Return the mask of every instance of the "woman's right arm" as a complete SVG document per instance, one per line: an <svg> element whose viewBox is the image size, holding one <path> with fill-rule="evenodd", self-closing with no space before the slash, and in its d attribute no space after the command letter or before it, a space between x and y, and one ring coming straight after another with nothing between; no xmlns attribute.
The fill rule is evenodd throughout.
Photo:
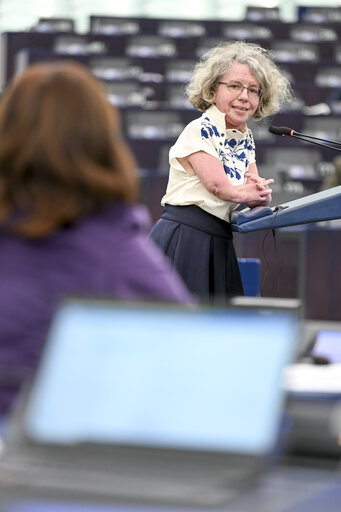
<svg viewBox="0 0 341 512"><path fill-rule="evenodd" d="M222 164L219 159L214 157L203 151L199 151L182 158L178 158L179 163L183 166L187 173L191 176L196 174L207 190L220 199L237 203L245 203L253 201L264 201L273 191L267 186L275 181L272 179L265 180L261 183L251 180L248 183L240 185L233 185L227 177Z"/></svg>

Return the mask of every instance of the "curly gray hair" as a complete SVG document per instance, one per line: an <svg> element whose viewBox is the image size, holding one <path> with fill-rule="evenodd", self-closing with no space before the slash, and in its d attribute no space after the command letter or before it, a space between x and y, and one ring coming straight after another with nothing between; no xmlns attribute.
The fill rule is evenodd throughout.
<svg viewBox="0 0 341 512"><path fill-rule="evenodd" d="M206 111L215 101L215 92L217 84L222 75L235 63L243 64L247 64L261 85L262 93L258 107L253 117L256 121L277 112L282 104L292 99L292 90L289 82L269 56L267 50L254 43L248 43L241 41L235 42L223 42L214 48L203 54L200 60L196 65L191 79L186 88L186 92L189 99L193 106L202 112Z"/></svg>

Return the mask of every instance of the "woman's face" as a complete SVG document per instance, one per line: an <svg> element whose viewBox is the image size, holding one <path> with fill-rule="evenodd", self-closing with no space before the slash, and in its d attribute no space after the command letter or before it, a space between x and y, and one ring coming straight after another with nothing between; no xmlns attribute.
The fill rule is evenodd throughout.
<svg viewBox="0 0 341 512"><path fill-rule="evenodd" d="M215 97L215 104L218 109L225 114L225 118L226 128L232 128L244 131L245 124L254 114L259 104L260 96L257 94L261 87L259 82L251 71L248 65L236 63L231 66L229 70L221 76L219 82L224 82L230 85L219 83L216 88ZM240 88L241 84L245 88Z"/></svg>

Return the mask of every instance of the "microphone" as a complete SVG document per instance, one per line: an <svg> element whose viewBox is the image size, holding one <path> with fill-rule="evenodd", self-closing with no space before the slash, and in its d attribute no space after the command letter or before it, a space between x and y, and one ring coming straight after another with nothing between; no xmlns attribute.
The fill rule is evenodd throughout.
<svg viewBox="0 0 341 512"><path fill-rule="evenodd" d="M280 127L270 126L269 128L269 132L277 135L281 135L283 136L288 135L293 136L298 135L298 132L296 132L290 128L281 126Z"/></svg>
<svg viewBox="0 0 341 512"><path fill-rule="evenodd" d="M303 141L308 142L325 147L336 150L337 151L341 151L341 148L335 147L324 143L329 143L341 147L341 142L320 138L305 134L300 133L288 127L284 127L282 126L278 127L274 126L269 126L269 132L274 134L283 136L287 135L292 137L297 138ZM323 143L315 141L320 141L325 142ZM309 140L313 138L315 140Z"/></svg>

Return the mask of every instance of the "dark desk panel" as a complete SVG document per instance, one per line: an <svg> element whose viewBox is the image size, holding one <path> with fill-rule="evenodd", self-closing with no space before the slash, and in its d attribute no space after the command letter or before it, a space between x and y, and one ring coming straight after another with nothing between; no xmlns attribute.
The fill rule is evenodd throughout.
<svg viewBox="0 0 341 512"><path fill-rule="evenodd" d="M340 266L341 242L341 220L323 223L277 229L274 238L271 230L261 231L234 235L237 256L243 258L259 258L261 262L261 296L268 297L298 298L302 300L304 317L312 320L341 321L341 277Z"/></svg>

